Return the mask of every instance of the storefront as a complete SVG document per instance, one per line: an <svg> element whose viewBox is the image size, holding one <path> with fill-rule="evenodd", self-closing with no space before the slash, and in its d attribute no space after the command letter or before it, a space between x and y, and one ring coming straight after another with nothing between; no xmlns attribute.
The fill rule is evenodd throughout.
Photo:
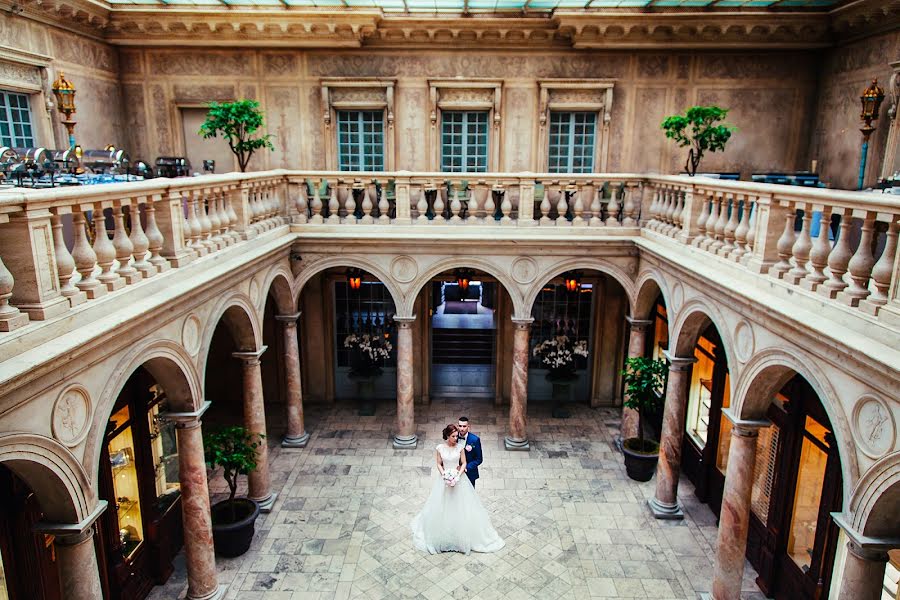
<svg viewBox="0 0 900 600"><path fill-rule="evenodd" d="M99 531L97 552L105 598L112 600L132 600L144 598L154 584L163 583L172 572L172 560L183 544L177 453L174 425L159 418L159 414L167 411L167 401L164 393L145 369L139 368L130 378L120 394L107 427L106 442L103 447L99 480L101 498L108 501L109 508L98 521Z"/></svg>

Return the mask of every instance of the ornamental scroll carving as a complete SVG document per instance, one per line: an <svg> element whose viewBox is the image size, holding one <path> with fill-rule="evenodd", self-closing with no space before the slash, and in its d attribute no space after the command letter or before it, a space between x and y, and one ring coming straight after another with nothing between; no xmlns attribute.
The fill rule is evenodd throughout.
<svg viewBox="0 0 900 600"><path fill-rule="evenodd" d="M20 87L24 84L37 90L41 88L41 77L39 69L36 67L11 63L4 61L0 61L0 82L14 85Z"/></svg>
<svg viewBox="0 0 900 600"><path fill-rule="evenodd" d="M439 101L439 106L448 105L456 106L473 105L481 106L486 105L493 105L493 89L451 89L442 90Z"/></svg>
<svg viewBox="0 0 900 600"><path fill-rule="evenodd" d="M373 106L387 106L387 96L385 88L374 88L335 88L330 91L330 98L332 106L338 106L343 103L364 104L370 104Z"/></svg>

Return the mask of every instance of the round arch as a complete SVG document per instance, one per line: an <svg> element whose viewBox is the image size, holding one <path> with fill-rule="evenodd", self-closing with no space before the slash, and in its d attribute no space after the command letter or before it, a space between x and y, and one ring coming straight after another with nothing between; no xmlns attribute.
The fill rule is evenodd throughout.
<svg viewBox="0 0 900 600"><path fill-rule="evenodd" d="M105 386L97 404L91 431L86 439L84 464L88 465L91 473L91 481L96 481L99 470L99 457L102 450L107 423L119 394L132 374L138 367L143 366L164 389L173 409L184 412L191 412L199 409L203 395L200 377L188 352L175 342L168 340L153 340L137 346L124 355L115 367L109 377L109 385Z"/></svg>
<svg viewBox="0 0 900 600"><path fill-rule="evenodd" d="M406 315L412 316L413 304L416 298L427 283L439 274L458 268L473 268L481 271L495 278L503 287L512 300L514 310L512 314L516 315L521 304L522 298L519 287L501 267L489 261L479 257L461 256L456 256L443 259L433 265L415 279L410 285L410 293L405 299L404 310Z"/></svg>
<svg viewBox="0 0 900 600"><path fill-rule="evenodd" d="M666 307L670 307L670 293L667 282L661 273L655 269L651 269L642 272L635 283L635 299L631 309L631 316L635 319L641 320L652 319L657 296L662 295Z"/></svg>
<svg viewBox="0 0 900 600"><path fill-rule="evenodd" d="M198 366L198 373L205 373L209 350L215 332L220 320L224 321L239 351L257 351L262 345L262 333L256 311L250 298L243 294L235 292L220 299L211 312L202 336L201 353L197 362Z"/></svg>
<svg viewBox="0 0 900 600"><path fill-rule="evenodd" d="M296 313L296 303L291 284L293 277L291 273L286 269L279 265L272 269L268 274L262 288L266 293L260 297L262 306L258 308L258 314L262 314L265 309L266 298L271 295L275 302L278 314L284 315L288 315Z"/></svg>
<svg viewBox="0 0 900 600"><path fill-rule="evenodd" d="M97 502L91 486L83 467L69 450L54 439L31 433L10 432L0 434L0 461L27 483L35 493L48 522L75 524L89 516Z"/></svg>
<svg viewBox="0 0 900 600"><path fill-rule="evenodd" d="M813 358L787 348L769 348L754 355L743 369L734 386L732 406L734 413L743 419L764 418L765 412L775 394L796 374L802 376L815 392L829 419L838 445L844 488L843 492L845 504L852 488L859 478L859 468L850 425L841 409L837 393L822 370L818 368Z"/></svg>
<svg viewBox="0 0 900 600"><path fill-rule="evenodd" d="M526 291L521 305L514 315L520 318L530 318L532 307L539 292L545 286L554 278L568 271L575 270L593 270L609 276L619 284L624 290L630 307L635 303L635 292L634 283L622 268L608 261L602 259L576 258L559 263L555 263L540 274Z"/></svg>
<svg viewBox="0 0 900 600"><path fill-rule="evenodd" d="M864 536L879 538L900 538L900 530L896 524L897 506L900 506L900 451L896 451L881 458L872 465L856 486L850 499L848 512L853 513L852 523L855 529Z"/></svg>
<svg viewBox="0 0 900 600"><path fill-rule="evenodd" d="M376 277L387 289L393 299L397 316L412 316L402 312L404 294L397 286L388 273L384 272L380 267L373 262L357 255L339 255L318 260L311 266L302 270L294 281L293 292L293 299L295 307L299 305L299 299L306 284L312 277L330 268L345 267L352 267L361 269Z"/></svg>

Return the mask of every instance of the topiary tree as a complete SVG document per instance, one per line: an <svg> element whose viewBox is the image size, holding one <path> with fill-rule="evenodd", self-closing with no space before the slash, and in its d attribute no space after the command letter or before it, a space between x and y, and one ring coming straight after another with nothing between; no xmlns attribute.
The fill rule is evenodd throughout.
<svg viewBox="0 0 900 600"><path fill-rule="evenodd" d="M228 502L231 506L232 520L236 521L236 510L234 502L239 475L247 475L257 468L257 449L262 443L263 434L252 433L241 426L231 426L204 435L204 448L205 460L211 469L222 467L224 476L230 491Z"/></svg>
<svg viewBox="0 0 900 600"><path fill-rule="evenodd" d="M206 118L198 133L204 138L214 138L221 134L226 140L232 152L236 155L241 173L245 171L251 157L255 151L265 148L274 150L270 133L254 137L255 132L263 126L263 113L259 108L259 101L245 99L232 102L223 103L211 102L207 105L209 109Z"/></svg>
<svg viewBox="0 0 900 600"><path fill-rule="evenodd" d="M667 138L675 140L680 147L691 146L685 166L685 171L691 176L695 175L701 159L705 151L713 152L724 150L725 145L736 129L725 124L715 125L724 119L727 114L728 110L715 106L693 106L687 110L684 115L673 115L666 118L661 125Z"/></svg>
<svg viewBox="0 0 900 600"><path fill-rule="evenodd" d="M626 358L625 368L622 372L625 397L623 406L637 411L639 416L638 433L639 449L634 449L644 453L648 451L643 432L643 423L644 411L652 410L658 407L662 401L659 391L665 386L668 370L664 360L641 357Z"/></svg>

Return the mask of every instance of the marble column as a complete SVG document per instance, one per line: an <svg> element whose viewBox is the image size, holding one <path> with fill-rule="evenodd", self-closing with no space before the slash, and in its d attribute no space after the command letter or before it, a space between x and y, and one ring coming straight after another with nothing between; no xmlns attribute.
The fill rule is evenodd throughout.
<svg viewBox="0 0 900 600"><path fill-rule="evenodd" d="M38 522L34 528L35 532L54 536L54 546L62 598L69 600L96 600L102 598L100 575L93 538L95 522L107 507L107 502L101 499L90 513L77 524ZM7 578L12 574L7 573Z"/></svg>
<svg viewBox="0 0 900 600"><path fill-rule="evenodd" d="M630 327L630 333L628 347L628 358L645 357L646 333L654 321L632 319L631 317L625 317ZM629 408L623 407L621 434L623 439L637 437L638 433L639 416L637 411Z"/></svg>
<svg viewBox="0 0 900 600"><path fill-rule="evenodd" d="M842 572L833 574L840 588L836 600L881 600L885 569L888 558L888 550L900 548L900 538L877 538L861 534L856 530L851 516L840 513L830 513L834 521L844 532L840 539L847 539L845 555ZM833 585L831 592L836 591Z"/></svg>
<svg viewBox="0 0 900 600"><path fill-rule="evenodd" d="M659 457L656 472L656 485L655 496L647 501L652 513L657 519L682 519L684 515L677 501L677 493L680 471L681 452L685 426L685 416L692 364L696 362L696 357L680 358L672 356L667 351L666 358L669 363L669 370L666 388Z"/></svg>
<svg viewBox="0 0 900 600"><path fill-rule="evenodd" d="M735 417L728 408L721 411L733 423L726 475L720 514L712 588L712 597L716 600L740 600L750 513L750 506L757 441L759 428L769 426L770 422L763 420L746 420Z"/></svg>
<svg viewBox="0 0 900 600"><path fill-rule="evenodd" d="M529 334L533 318L512 318L514 329L509 424L509 433L505 439L505 449L510 450L530 450L530 445L527 438L526 426L529 343Z"/></svg>
<svg viewBox="0 0 900 600"><path fill-rule="evenodd" d="M260 358L268 347L262 346L260 350L236 352L231 355L242 360L243 377L244 426L251 433L255 434L266 435L266 423ZM257 449L257 467L248 475L249 485L249 492L248 497L259 503L261 512L270 512L275 502L277 495L271 491L269 471L267 442L264 438Z"/></svg>
<svg viewBox="0 0 900 600"><path fill-rule="evenodd" d="M413 376L413 342L412 327L416 317L395 317L394 320L398 327L397 340L397 419L393 445L394 449L416 449L417 441L414 413Z"/></svg>
<svg viewBox="0 0 900 600"><path fill-rule="evenodd" d="M209 600L223 598L227 587L218 585L213 542L208 484L200 419L211 403L206 401L199 411L187 413L165 413L162 417L175 422L177 442L185 557L188 583L187 600Z"/></svg>
<svg viewBox="0 0 900 600"><path fill-rule="evenodd" d="M284 354L287 394L287 432L280 446L287 448L302 448L306 446L310 436L305 430L298 340L297 335L297 321L301 313L287 315L276 315L275 320L281 323L284 345Z"/></svg>

